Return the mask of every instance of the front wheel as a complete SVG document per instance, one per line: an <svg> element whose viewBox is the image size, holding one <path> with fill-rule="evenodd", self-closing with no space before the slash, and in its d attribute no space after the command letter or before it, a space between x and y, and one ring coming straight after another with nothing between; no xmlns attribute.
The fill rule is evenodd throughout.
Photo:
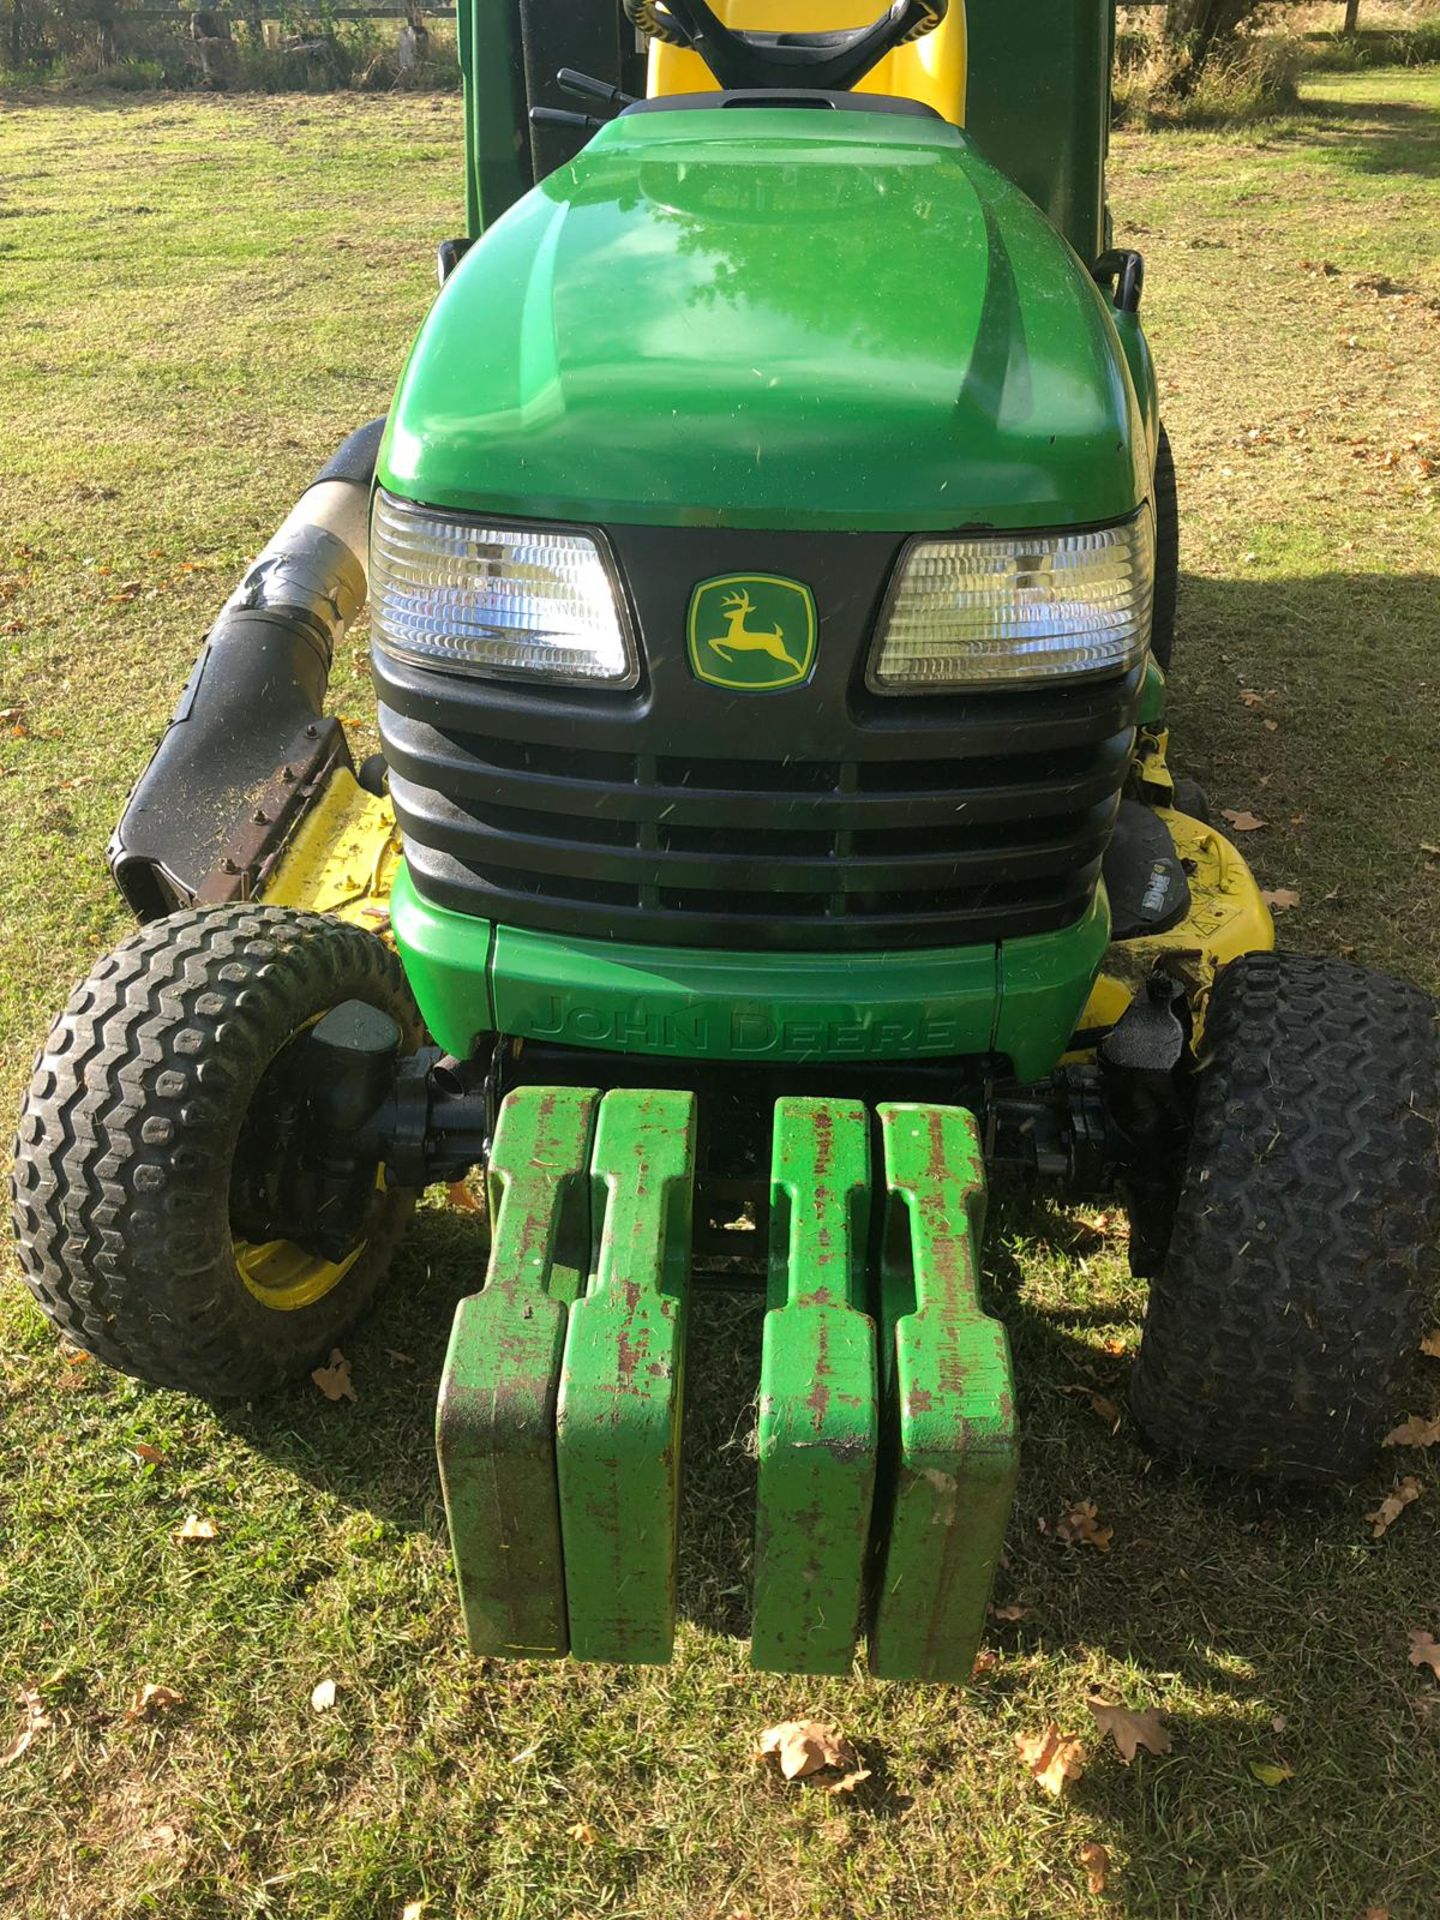
<svg viewBox="0 0 1440 1920"><path fill-rule="evenodd" d="M255 1396L313 1368L375 1294L413 1205L413 1193L389 1186L380 1168L346 1245L330 1245L301 1218L291 1237L267 1224L285 1194L294 1219L294 1170L306 1123L300 1052L309 1029L342 1002L359 1001L393 1018L409 1051L422 1038L419 1017L398 961L373 934L321 915L248 904L181 912L143 928L99 963L58 1017L39 1057L21 1113L12 1181L14 1223L24 1274L42 1309L67 1338L109 1364L150 1382L217 1398Z"/></svg>
<svg viewBox="0 0 1440 1920"><path fill-rule="evenodd" d="M1436 1167L1440 1062L1435 1003L1417 988L1333 959L1259 952L1237 960L1218 975L1206 1017L1192 1137L1168 1250L1151 1292L1131 1398L1138 1422L1166 1451L1231 1469L1313 1481L1349 1478L1364 1467L1392 1415L1400 1370L1416 1343L1440 1233L1440 1167Z"/></svg>

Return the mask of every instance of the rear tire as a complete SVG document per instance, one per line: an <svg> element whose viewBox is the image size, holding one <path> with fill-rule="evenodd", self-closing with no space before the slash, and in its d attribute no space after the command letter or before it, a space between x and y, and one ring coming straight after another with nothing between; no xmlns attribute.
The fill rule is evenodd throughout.
<svg viewBox="0 0 1440 1920"><path fill-rule="evenodd" d="M1166 428L1159 428L1153 487L1153 506L1156 528L1156 565L1152 612L1151 649L1157 663L1168 675L1173 661L1179 572L1179 513L1174 458Z"/></svg>
<svg viewBox="0 0 1440 1920"><path fill-rule="evenodd" d="M1242 957L1220 972L1209 1003L1189 1155L1163 1268L1152 1288L1131 1397L1140 1427L1165 1451L1235 1470L1314 1482L1350 1478L1363 1468L1386 1429L1401 1368L1416 1342L1440 1229L1440 1183L1436 1130L1440 1064L1435 1003L1418 989L1337 960L1266 952Z"/></svg>
<svg viewBox="0 0 1440 1920"><path fill-rule="evenodd" d="M372 1299L413 1206L413 1193L377 1185L357 1254L330 1264L277 1241L281 1287L257 1284L271 1272L231 1227L231 1184L245 1118L265 1071L306 1026L344 1000L363 1000L396 1020L408 1051L420 1043L421 1025L398 959L372 934L325 916L264 906L229 906L181 912L143 928L97 965L51 1028L22 1107L12 1180L14 1226L26 1280L44 1312L69 1340L117 1368L150 1382L217 1398L258 1396L311 1369Z"/></svg>

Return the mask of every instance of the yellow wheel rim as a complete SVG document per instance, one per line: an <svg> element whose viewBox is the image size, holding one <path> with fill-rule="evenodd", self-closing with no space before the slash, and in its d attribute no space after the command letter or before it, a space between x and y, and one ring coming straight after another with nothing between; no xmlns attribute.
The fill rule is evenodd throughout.
<svg viewBox="0 0 1440 1920"><path fill-rule="evenodd" d="M245 1287L263 1305L277 1311L294 1311L313 1304L334 1289L364 1253L367 1243L363 1241L339 1262L331 1262L285 1239L253 1244L236 1238L233 1244L236 1264Z"/></svg>

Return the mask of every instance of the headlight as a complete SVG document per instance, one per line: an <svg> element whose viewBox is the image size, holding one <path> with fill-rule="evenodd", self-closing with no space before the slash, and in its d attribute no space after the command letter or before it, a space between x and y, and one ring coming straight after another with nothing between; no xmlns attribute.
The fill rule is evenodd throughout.
<svg viewBox="0 0 1440 1920"><path fill-rule="evenodd" d="M914 541L906 551L869 663L866 684L879 693L916 693L997 688L1125 669L1141 660L1149 637L1154 567L1154 523L1148 506L1125 524L1087 533L1014 534Z"/></svg>
<svg viewBox="0 0 1440 1920"><path fill-rule="evenodd" d="M376 494L370 533L370 592L373 627L379 646L399 660L461 673L567 685L631 687L639 680L638 657L612 567L599 541L590 534L553 528L491 525L412 505L380 491Z"/></svg>

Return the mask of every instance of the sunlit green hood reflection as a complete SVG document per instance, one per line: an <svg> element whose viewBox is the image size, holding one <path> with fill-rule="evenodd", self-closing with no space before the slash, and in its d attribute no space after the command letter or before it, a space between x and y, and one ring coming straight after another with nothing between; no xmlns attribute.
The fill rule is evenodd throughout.
<svg viewBox="0 0 1440 1920"><path fill-rule="evenodd" d="M1031 204L980 159L961 134L935 120L856 112L709 109L636 115L611 123L576 160L513 208L465 257L424 324L398 391L380 467L384 485L434 504L580 520L741 526L936 529L968 525L1071 525L1122 516L1146 494L1135 451L1145 446L1129 376L1104 301L1079 263Z"/></svg>

